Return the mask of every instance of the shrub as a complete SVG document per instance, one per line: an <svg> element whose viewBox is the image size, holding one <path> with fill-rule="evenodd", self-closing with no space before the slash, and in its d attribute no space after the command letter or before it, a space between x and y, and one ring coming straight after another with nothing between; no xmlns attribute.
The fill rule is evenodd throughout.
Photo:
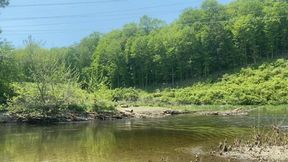
<svg viewBox="0 0 288 162"><path fill-rule="evenodd" d="M112 96L112 100L115 101L130 101L134 102L138 100L139 98L139 93L136 89L132 88L118 88L114 90L113 91Z"/></svg>
<svg viewBox="0 0 288 162"><path fill-rule="evenodd" d="M93 102L93 96L89 94L85 91L79 88L77 85L59 84L53 86L48 86L45 91L45 95L39 92L38 87L37 89L37 84L33 83L13 83L14 90L17 95L11 98L8 104L10 112L19 113L25 116L49 116L56 115L63 112L70 110L77 111L85 111L92 106Z"/></svg>
<svg viewBox="0 0 288 162"><path fill-rule="evenodd" d="M0 103L0 112L3 112L5 109L4 105L1 105Z"/></svg>
<svg viewBox="0 0 288 162"><path fill-rule="evenodd" d="M99 112L107 111L111 111L115 110L115 106L114 106L113 102L105 100L96 100L93 105L92 110L92 111Z"/></svg>
<svg viewBox="0 0 288 162"><path fill-rule="evenodd" d="M194 85L190 87L178 89L175 92L175 97L177 102L183 104L222 104L245 105L252 105L275 104L288 104L288 61L281 59L271 64L264 64L258 68L252 69L253 68L242 69L239 73L231 75L224 75L222 81L212 84L202 83Z"/></svg>

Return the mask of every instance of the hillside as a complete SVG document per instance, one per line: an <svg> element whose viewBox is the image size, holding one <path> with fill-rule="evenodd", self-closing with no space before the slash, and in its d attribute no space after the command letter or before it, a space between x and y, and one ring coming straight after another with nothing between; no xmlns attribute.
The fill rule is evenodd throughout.
<svg viewBox="0 0 288 162"><path fill-rule="evenodd" d="M181 105L185 104L208 105L254 105L277 104L288 104L288 59L277 59L279 60L269 63L264 63L257 67L242 68L240 72L228 75L224 75L218 82L212 83L199 82L190 86L182 88L167 88L163 90L157 90L152 93L147 93L139 90L139 97L138 101L145 104L154 104ZM125 94L130 94L131 96L135 96L135 92L131 94L131 90ZM129 97L127 97L129 101Z"/></svg>
<svg viewBox="0 0 288 162"><path fill-rule="evenodd" d="M235 104L244 105L267 104L286 104L288 101L288 61L283 59L281 59L269 64L264 64L255 69L251 68L247 68L243 69L238 73L231 75L224 75L221 81L214 84L202 84L200 83L191 87L180 89L176 91L175 96L176 100L181 103L206 104Z"/></svg>

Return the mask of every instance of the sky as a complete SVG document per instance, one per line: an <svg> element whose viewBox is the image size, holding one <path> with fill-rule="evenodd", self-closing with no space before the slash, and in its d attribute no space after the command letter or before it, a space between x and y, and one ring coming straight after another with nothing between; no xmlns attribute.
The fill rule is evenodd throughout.
<svg viewBox="0 0 288 162"><path fill-rule="evenodd" d="M30 34L34 40L42 42L43 46L48 48L69 46L79 42L85 37L94 32L106 33L114 29L118 29L127 23L138 22L141 16L146 15L163 20L167 23L170 23L177 19L183 10L187 8L195 8L201 5L202 0L51 0L47 1L39 0L10 0L10 5L4 9L0 9L0 28L2 31L0 38L12 43L17 48L24 46L23 41L27 39ZM232 0L218 0L222 3L227 3Z"/></svg>

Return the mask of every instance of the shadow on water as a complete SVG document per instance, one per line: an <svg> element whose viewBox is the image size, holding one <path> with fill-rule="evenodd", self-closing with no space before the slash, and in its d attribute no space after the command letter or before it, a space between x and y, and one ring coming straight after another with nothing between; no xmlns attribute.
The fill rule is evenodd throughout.
<svg viewBox="0 0 288 162"><path fill-rule="evenodd" d="M280 122L287 125L288 121L284 121L288 110L285 108L271 114L270 109L263 109L255 111L250 116L238 117L216 117L185 115L159 119L138 119L84 123L64 124L51 125L47 126L19 125L0 125L0 161L8 162L17 161L31 162L35 161L67 161L71 162L76 161L87 161L108 162L112 161L123 162L173 161L186 161L188 162L196 160L194 154L197 152L201 153L210 151L216 147L218 143L226 138L231 140L236 137L246 137L251 133L250 128L254 126L267 126L274 122ZM203 156L201 161L223 161L223 159L215 159L215 157Z"/></svg>

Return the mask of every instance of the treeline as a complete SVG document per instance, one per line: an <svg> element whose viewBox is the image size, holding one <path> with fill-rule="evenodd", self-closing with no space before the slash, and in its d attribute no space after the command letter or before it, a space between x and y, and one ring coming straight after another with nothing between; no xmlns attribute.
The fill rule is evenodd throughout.
<svg viewBox="0 0 288 162"><path fill-rule="evenodd" d="M125 26L120 30L116 30L103 36L100 41L94 53L90 71L90 75L98 84L103 82L112 87L128 87L132 86L141 87L146 87L153 84L172 83L179 81L201 77L205 77L210 74L229 69L258 62L263 59L270 59L287 53L288 47L288 5L287 1L281 0L238 0L226 5L219 4L216 0L206 0L199 9L186 9L175 22L169 25L165 25L160 21L143 17L139 24L129 24Z"/></svg>

